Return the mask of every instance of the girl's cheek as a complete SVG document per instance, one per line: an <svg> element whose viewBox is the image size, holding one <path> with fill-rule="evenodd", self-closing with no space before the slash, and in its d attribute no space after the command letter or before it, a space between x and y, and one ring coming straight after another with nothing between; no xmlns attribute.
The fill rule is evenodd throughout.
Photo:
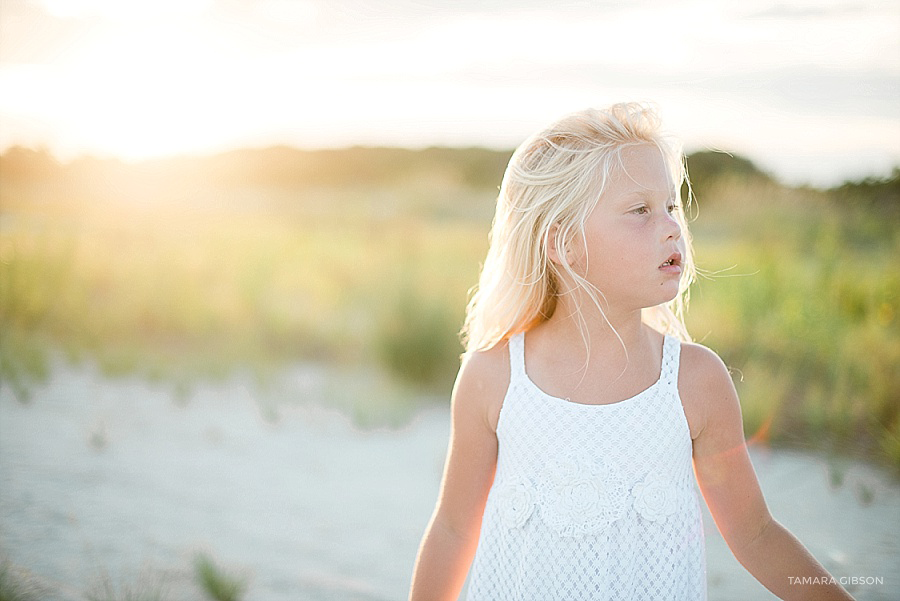
<svg viewBox="0 0 900 601"><path fill-rule="evenodd" d="M588 253L587 249L591 247L592 240L589 236L584 242L577 237L572 241L568 249L567 249L565 258L568 265L574 269L581 266L585 263L585 258Z"/></svg>
<svg viewBox="0 0 900 601"><path fill-rule="evenodd" d="M567 260L570 266L576 274L583 276L585 275L586 269L588 263L585 259L585 255L583 252L579 252L572 250L567 256Z"/></svg>

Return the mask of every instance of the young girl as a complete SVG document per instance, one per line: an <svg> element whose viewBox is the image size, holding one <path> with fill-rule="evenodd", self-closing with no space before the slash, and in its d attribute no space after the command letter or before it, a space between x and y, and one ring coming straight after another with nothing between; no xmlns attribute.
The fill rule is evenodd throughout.
<svg viewBox="0 0 900 601"><path fill-rule="evenodd" d="M694 477L718 527L738 561L767 588L783 599L851 599L793 535L770 516L747 453L738 399L727 369L712 351L690 342L681 315L694 271L690 239L679 195L685 176L681 148L661 133L655 112L640 104L619 104L605 110L587 110L567 116L525 142L512 157L501 186L487 258L464 325L467 348L453 393L450 445L437 506L419 549L410 595L413 601L457 599L471 565L468 600L693 600L706 598L704 535Z"/></svg>

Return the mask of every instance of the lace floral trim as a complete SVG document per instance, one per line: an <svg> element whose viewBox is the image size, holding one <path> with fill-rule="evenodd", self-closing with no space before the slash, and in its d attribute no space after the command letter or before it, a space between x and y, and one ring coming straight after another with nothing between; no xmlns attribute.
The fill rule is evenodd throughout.
<svg viewBox="0 0 900 601"><path fill-rule="evenodd" d="M632 490L632 494L634 498L633 507L642 517L650 521L663 522L677 510L677 492L675 487L669 479L659 475L651 473L646 476L643 481L636 484Z"/></svg>
<svg viewBox="0 0 900 601"><path fill-rule="evenodd" d="M563 537L580 537L599 533L624 515L629 505L644 519L653 522L663 522L677 510L677 490L671 480L658 474L651 473L633 487L629 496L623 476L614 466L573 461L561 461L550 466L548 484L539 490L526 480L512 480L499 485L496 491L496 505L500 523L508 529L522 528L539 507L542 520Z"/></svg>
<svg viewBox="0 0 900 601"><path fill-rule="evenodd" d="M600 532L624 514L626 493L625 481L617 470L602 463L593 463L570 461L561 461L551 466L549 484L543 492L541 500L541 515L546 524L554 529L562 536L579 537Z"/></svg>
<svg viewBox="0 0 900 601"><path fill-rule="evenodd" d="M522 527L534 511L535 501L531 487L522 482L509 482L499 487L497 491L497 506L501 523L508 528L512 529Z"/></svg>

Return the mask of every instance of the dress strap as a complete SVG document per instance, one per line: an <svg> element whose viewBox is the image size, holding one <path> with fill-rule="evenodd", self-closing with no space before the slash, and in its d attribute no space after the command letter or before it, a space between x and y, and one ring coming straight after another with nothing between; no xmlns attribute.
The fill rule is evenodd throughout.
<svg viewBox="0 0 900 601"><path fill-rule="evenodd" d="M670 335L666 335L664 339L662 363L660 377L661 381L668 387L673 387L677 389L677 383L680 363L681 343L679 339Z"/></svg>
<svg viewBox="0 0 900 601"><path fill-rule="evenodd" d="M524 347L524 341L525 331L517 333L510 338L508 344L508 348L510 359L510 374L511 380L519 378L525 374Z"/></svg>

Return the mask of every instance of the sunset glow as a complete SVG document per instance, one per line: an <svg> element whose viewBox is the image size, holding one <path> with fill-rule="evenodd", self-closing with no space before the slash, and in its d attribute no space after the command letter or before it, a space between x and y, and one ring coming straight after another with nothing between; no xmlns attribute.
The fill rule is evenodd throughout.
<svg viewBox="0 0 900 601"><path fill-rule="evenodd" d="M0 55L0 148L16 144L46 146L63 159L87 153L133 160L175 154L211 153L229 148L283 143L303 147L344 146L353 144L514 146L535 128L564 111L621 100L653 100L662 107L665 120L692 147L715 147L749 155L792 180L824 181L829 177L887 172L900 158L900 7L876 1L850 7L836 3L790 9L764 0L746 3L640 1L619 9L597 9L589 3L565 3L553 9L499 3L488 10L474 4L400 1L374 5L358 0L330 4L313 0L220 3L215 1L13 0L3 9Z"/></svg>

